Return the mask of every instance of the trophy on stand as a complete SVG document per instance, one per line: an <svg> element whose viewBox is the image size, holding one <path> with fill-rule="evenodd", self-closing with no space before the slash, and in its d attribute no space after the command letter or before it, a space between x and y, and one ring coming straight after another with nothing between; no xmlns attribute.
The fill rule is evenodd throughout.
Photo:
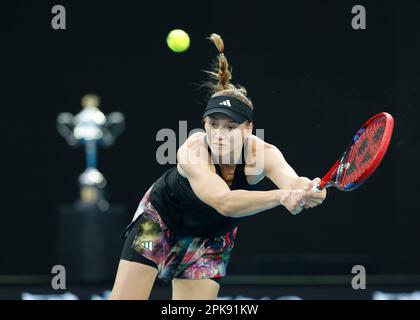
<svg viewBox="0 0 420 320"><path fill-rule="evenodd" d="M100 100L97 95L90 94L83 96L81 103L84 109L76 115L68 113L61 113L57 118L57 128L59 132L66 140L70 146L84 146L86 155L86 168L79 178L80 190L80 198L76 203L68 204L62 204L59 209L58 222L58 252L60 264L66 266L67 276L70 281L84 281L88 282L111 281L115 274L118 264L121 247L120 235L127 222L127 211L124 205L106 202L103 192L106 185L106 180L97 168L97 149L100 145L106 147L111 146L124 129L124 116L119 112L114 112L106 116L99 110Z"/></svg>
<svg viewBox="0 0 420 320"><path fill-rule="evenodd" d="M97 205L100 209L105 210L110 206L104 197L103 192L106 185L106 180L102 174L97 170L97 147L100 145L107 147L111 146L124 129L125 120L123 114L119 112L113 112L106 116L99 110L100 99L97 95L91 94L86 94L81 101L83 108L81 112L74 116L70 113L61 113L57 118L57 127L58 131L66 140L70 146L84 145L86 157L86 168L79 178L80 190L80 198L79 205L84 206L88 206Z"/></svg>

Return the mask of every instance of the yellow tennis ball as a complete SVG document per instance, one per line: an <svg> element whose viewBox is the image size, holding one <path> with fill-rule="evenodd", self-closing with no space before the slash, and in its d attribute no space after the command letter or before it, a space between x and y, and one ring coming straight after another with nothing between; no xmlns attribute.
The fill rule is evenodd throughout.
<svg viewBox="0 0 420 320"><path fill-rule="evenodd" d="M170 31L167 37L167 44L170 49L175 52L180 53L185 51L189 48L190 44L190 38L188 34L184 31L180 29L175 29L171 31Z"/></svg>

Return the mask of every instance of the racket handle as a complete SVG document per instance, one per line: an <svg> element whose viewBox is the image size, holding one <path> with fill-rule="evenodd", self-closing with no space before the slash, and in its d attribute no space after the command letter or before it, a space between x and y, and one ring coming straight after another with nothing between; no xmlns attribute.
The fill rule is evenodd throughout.
<svg viewBox="0 0 420 320"><path fill-rule="evenodd" d="M312 189L313 192L318 192L318 193L322 191L322 190L318 188L319 186L319 184L317 184L313 186Z"/></svg>

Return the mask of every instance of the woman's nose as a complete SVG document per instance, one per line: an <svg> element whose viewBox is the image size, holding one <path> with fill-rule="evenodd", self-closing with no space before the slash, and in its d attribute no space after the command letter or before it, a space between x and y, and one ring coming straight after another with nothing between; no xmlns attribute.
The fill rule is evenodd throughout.
<svg viewBox="0 0 420 320"><path fill-rule="evenodd" d="M218 139L220 138L221 134L220 129L212 129L212 134L213 138Z"/></svg>
<svg viewBox="0 0 420 320"><path fill-rule="evenodd" d="M224 139L224 134L222 130L216 129L213 136L214 138L215 139L219 141L217 142L222 142Z"/></svg>
<svg viewBox="0 0 420 320"><path fill-rule="evenodd" d="M216 133L220 136L223 136L227 134L225 133L229 133L228 132L227 128L220 127L215 129L214 129Z"/></svg>

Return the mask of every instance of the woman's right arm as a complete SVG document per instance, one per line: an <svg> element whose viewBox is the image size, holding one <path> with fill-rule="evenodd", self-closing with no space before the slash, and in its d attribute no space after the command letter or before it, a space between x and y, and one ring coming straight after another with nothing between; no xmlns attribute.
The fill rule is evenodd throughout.
<svg viewBox="0 0 420 320"><path fill-rule="evenodd" d="M190 148L186 142L177 152L178 164L186 175L193 190L198 198L225 216L234 217L242 217L256 214L257 213L283 204L292 214L298 214L302 209L302 201L306 191L300 190L279 190L261 191L231 190L223 179L211 170L208 160L207 150L198 150L202 147L194 143Z"/></svg>

